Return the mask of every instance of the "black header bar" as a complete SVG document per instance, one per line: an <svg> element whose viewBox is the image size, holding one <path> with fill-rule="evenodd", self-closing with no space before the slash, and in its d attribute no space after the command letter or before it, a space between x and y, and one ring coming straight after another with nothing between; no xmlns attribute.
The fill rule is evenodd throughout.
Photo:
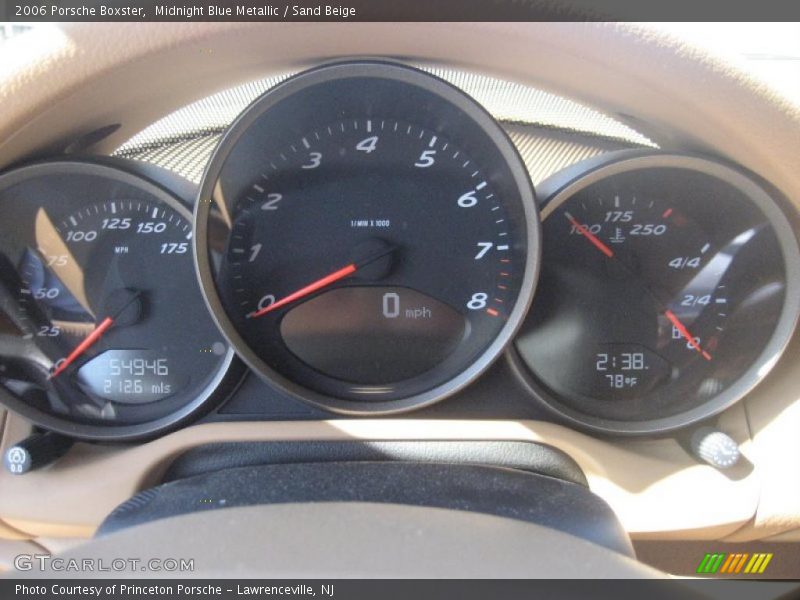
<svg viewBox="0 0 800 600"><path fill-rule="evenodd" d="M49 0L0 0L0 20L10 22L61 22L96 21L143 22L252 21L275 22L308 21L354 22L524 21L760 21L800 21L800 2L793 0L368 0L334 0L328 3L315 0Z"/></svg>

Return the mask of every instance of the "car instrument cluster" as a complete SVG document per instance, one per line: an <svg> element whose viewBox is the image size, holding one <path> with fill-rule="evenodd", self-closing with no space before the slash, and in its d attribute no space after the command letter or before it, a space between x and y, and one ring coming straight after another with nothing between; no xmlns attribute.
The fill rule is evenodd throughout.
<svg viewBox="0 0 800 600"><path fill-rule="evenodd" d="M407 412L442 400L472 385L498 359L506 360L529 401L570 425L606 433L645 434L675 429L715 415L746 395L775 364L792 334L800 307L798 245L777 195L755 177L714 159L652 151L615 152L572 166L533 189L525 166L502 127L471 98L444 81L407 66L382 61L348 61L314 68L278 84L253 103L228 129L213 155L196 198L183 198L127 168L95 159L39 162L5 171L0 183L0 402L44 428L82 439L137 439L160 434L223 404L241 377L240 360L270 388L332 414L359 415Z"/></svg>

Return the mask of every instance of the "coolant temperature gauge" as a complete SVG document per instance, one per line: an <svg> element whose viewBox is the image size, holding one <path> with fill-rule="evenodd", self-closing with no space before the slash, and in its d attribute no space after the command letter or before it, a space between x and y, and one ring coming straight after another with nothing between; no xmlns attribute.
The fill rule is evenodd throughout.
<svg viewBox="0 0 800 600"><path fill-rule="evenodd" d="M766 194L735 171L699 158L663 156L641 156L604 166L560 189L542 209L544 224L543 269L539 295L516 345L518 357L533 377L527 380L537 395L569 417L605 430L634 430L675 426L690 414L699 419L708 415L710 406L724 407L759 380L787 340L797 314L797 298L786 291L795 282L797 247L785 218Z"/></svg>

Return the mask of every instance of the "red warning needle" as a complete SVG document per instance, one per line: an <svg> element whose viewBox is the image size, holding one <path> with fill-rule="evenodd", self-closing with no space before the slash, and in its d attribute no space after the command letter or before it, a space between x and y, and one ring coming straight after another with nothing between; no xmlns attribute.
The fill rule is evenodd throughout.
<svg viewBox="0 0 800 600"><path fill-rule="evenodd" d="M306 296L349 276L356 272L358 268L354 262L321 278L308 285L265 307L248 315L248 318L252 318L259 317Z"/></svg>
<svg viewBox="0 0 800 600"><path fill-rule="evenodd" d="M710 354L704 350L702 348L694 337L672 311L666 310L664 314L667 318L684 338L687 340L688 344L704 357L707 361L712 359Z"/></svg>
<svg viewBox="0 0 800 600"><path fill-rule="evenodd" d="M597 248L605 255L610 258L614 256L613 252L609 247L593 234L589 231L587 227L578 222L569 212L565 212L564 214L569 221L576 229L579 233L585 237Z"/></svg>
<svg viewBox="0 0 800 600"><path fill-rule="evenodd" d="M346 278L368 265L373 263L395 251L396 247L392 245L388 245L371 255L362 260L358 260L319 279L303 287L281 299L273 303L247 315L247 318L254 318L259 317L293 302L309 295L338 281Z"/></svg>
<svg viewBox="0 0 800 600"><path fill-rule="evenodd" d="M50 376L50 379L57 377L88 349L99 340L106 331L114 324L114 320L110 317L106 317L71 353L67 356L53 372Z"/></svg>

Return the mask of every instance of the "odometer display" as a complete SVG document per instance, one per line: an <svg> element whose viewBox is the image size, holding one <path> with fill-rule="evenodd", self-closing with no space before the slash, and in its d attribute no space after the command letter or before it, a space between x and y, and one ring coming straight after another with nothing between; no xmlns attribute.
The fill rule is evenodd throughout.
<svg viewBox="0 0 800 600"><path fill-rule="evenodd" d="M532 191L523 165L503 131L479 106L446 83L407 67L378 63L344 63L307 72L269 91L235 124L211 162L197 211L197 257L206 292L222 327L247 362L267 378L303 398L335 409L354 412L401 409L435 400L463 385L487 366L509 340L529 302L538 263L538 221ZM224 257L216 266L207 257L215 249Z"/></svg>

